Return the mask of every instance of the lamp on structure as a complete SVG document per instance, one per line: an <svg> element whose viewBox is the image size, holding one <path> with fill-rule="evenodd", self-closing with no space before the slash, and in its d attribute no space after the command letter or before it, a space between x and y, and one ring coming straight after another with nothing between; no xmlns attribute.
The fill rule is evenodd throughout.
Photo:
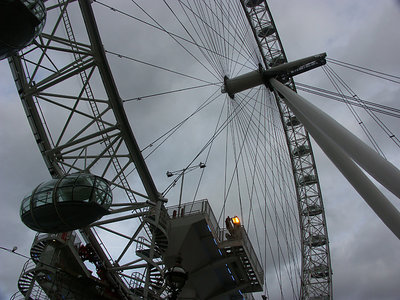
<svg viewBox="0 0 400 300"><path fill-rule="evenodd" d="M240 226L240 219L236 216L232 218L232 223L233 221L234 226Z"/></svg>
<svg viewBox="0 0 400 300"><path fill-rule="evenodd" d="M171 293L169 299L173 299L173 300L177 299L177 297L182 290L188 278L188 274L182 266L181 264L182 260L181 257L178 257L174 266L170 268L165 272L165 276L166 284L168 289Z"/></svg>
<svg viewBox="0 0 400 300"><path fill-rule="evenodd" d="M185 173L187 173L194 170L198 168L202 169L206 167L206 164L202 162L198 163L200 164L194 166L190 166L180 170L172 171L167 171L166 173L167 177L170 177L178 175L178 177L179 178L175 179L175 183L181 176L181 185L179 201L178 208L178 216L182 215L181 214L181 208L183 189L184 177Z"/></svg>

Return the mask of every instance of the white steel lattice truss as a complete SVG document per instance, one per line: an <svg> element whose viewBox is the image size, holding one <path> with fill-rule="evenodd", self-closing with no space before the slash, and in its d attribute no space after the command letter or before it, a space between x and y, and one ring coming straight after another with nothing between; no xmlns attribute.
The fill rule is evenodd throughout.
<svg viewBox="0 0 400 300"><path fill-rule="evenodd" d="M130 211L137 209L137 213L114 219L118 221L143 216L143 208L148 204L130 205L130 203L149 200L149 204L155 204L159 197L139 151L123 110L121 101L113 81L98 38L88 2L81 0L82 9L88 33L83 39L88 43L77 42L71 27L69 12L70 1L60 1L56 5L48 8L50 17L57 18L52 21L54 25L50 32L42 33L33 46L9 60L14 79L35 138L50 173L54 177L73 172L92 172L108 179L117 195L127 198L121 209L114 209L115 213ZM148 244L154 243L149 236L148 225L141 221L137 231L130 237L103 226L99 227L120 236L127 245L115 262L92 227L81 232L86 241L95 247L96 254L103 262L106 268L110 270L122 261L128 247L142 235L149 239ZM121 277L118 270L108 272L109 279L117 290L121 298L126 298L130 291L126 288L129 277ZM132 190L126 178L133 172L143 173L142 186L139 191ZM48 128L43 113L59 119L59 127ZM143 265L143 261L153 262L151 256L137 262ZM48 111L43 112L40 103L46 103ZM65 30L68 38L63 38Z"/></svg>

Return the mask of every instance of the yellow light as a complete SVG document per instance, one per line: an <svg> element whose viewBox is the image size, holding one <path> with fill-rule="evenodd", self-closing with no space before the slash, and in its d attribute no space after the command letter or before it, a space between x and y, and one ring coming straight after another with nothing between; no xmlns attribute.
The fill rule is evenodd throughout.
<svg viewBox="0 0 400 300"><path fill-rule="evenodd" d="M236 225L240 225L240 219L236 216L232 218L232 222Z"/></svg>

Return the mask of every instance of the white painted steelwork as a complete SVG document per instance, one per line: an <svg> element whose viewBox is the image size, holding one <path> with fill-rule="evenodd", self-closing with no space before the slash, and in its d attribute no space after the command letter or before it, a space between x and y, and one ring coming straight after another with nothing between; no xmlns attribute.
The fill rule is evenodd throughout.
<svg viewBox="0 0 400 300"><path fill-rule="evenodd" d="M372 182L368 178L360 169L356 164L357 163L369 173L373 177L384 185L396 195L399 190L398 185L392 185L396 182L400 182L400 171L389 162L383 158L341 125L334 120L328 115L302 97L275 79L270 80L271 85L283 95L283 99L295 114L299 118L316 141L336 166L391 231L400 239L400 213L396 208Z"/></svg>

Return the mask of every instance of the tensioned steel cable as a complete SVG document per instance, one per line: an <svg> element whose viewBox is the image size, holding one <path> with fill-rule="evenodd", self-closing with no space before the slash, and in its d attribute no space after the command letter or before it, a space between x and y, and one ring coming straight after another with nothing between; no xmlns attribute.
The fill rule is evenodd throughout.
<svg viewBox="0 0 400 300"><path fill-rule="evenodd" d="M105 50L105 52L111 54L120 58L123 58L139 63L149 66L181 76L192 79L209 84L215 84L215 83L199 78L180 72L164 67L147 62L143 60L137 59L133 57L114 52L115 51Z"/></svg>
<svg viewBox="0 0 400 300"><path fill-rule="evenodd" d="M213 76L217 79L219 78L210 70L194 55L181 43L178 40L174 35L169 34L170 37L180 46L191 56L200 64ZM138 4L135 0L131 0L132 4L133 3L143 12L154 22L165 32L168 34L168 32L160 23Z"/></svg>
<svg viewBox="0 0 400 300"><path fill-rule="evenodd" d="M213 43L213 40L211 40L211 36L216 30L209 25L198 12L197 14L192 7L190 1L187 5L182 3L182 1L179 2L188 10L193 14L197 23L197 27L199 28L203 28L203 32L204 32L208 33L203 36L209 38L208 43ZM240 56L247 61L247 57L240 51L233 46L230 42L225 39L224 40L234 51L235 49L237 54L238 52L238 56ZM190 18L188 17L189 22L192 24L193 28L196 28ZM236 36L232 34L231 35L235 40L241 36ZM221 38L220 34L216 33L217 35L217 40ZM217 50L215 49L214 53L217 53ZM224 74L221 73L222 78ZM221 56L219 57L223 58L225 57Z"/></svg>
<svg viewBox="0 0 400 300"><path fill-rule="evenodd" d="M187 165L192 165L196 160L209 146L224 130L232 121L236 116L238 112L238 109L235 109L229 116L220 126L217 131L213 134L205 144L194 157L190 163ZM164 191L169 191L172 186L170 186Z"/></svg>
<svg viewBox="0 0 400 300"><path fill-rule="evenodd" d="M393 75L378 71L373 70L369 68L359 66L349 63L334 59L330 58L326 58L327 61L336 65L350 69L366 74L395 83L400 84L400 76Z"/></svg>
<svg viewBox="0 0 400 300"><path fill-rule="evenodd" d="M254 46L256 44L254 39L252 35L250 40L249 38L250 32L247 20L244 22L245 17L238 1L231 4L228 10L225 3L221 1L222 2L216 2L216 5L219 6L221 12L225 17L228 21L228 23L234 32L235 33L235 37L234 41L237 42L240 47L239 51L237 51L238 54L243 52L242 49L244 48L248 54L248 57L253 57L253 65L257 66L258 62L255 58L256 54ZM237 23L231 23L232 16L236 21ZM241 23L239 27L239 23L238 25L239 20ZM248 59L246 56L246 62ZM253 45L253 47L249 46Z"/></svg>
<svg viewBox="0 0 400 300"><path fill-rule="evenodd" d="M238 117L235 123L236 132L238 133L237 140L240 145L240 149L238 158L240 161L242 166L241 169L244 176L243 177L244 184L248 185L249 180L248 178L246 165L250 170L251 162L249 158L248 159L247 147L252 141L251 129L253 124L250 122L245 122L244 115L246 111L246 107L249 111L249 119L254 119L257 112L256 105L252 104L248 104L250 105L244 107ZM249 212L249 216L247 218L247 228L249 228L252 205L252 198L248 195L250 204ZM238 168L236 174L237 174L238 188L240 187L238 172ZM260 92L260 89L258 89L257 94L253 97L257 97ZM247 161L244 160L247 158ZM251 173L251 170L248 171Z"/></svg>
<svg viewBox="0 0 400 300"><path fill-rule="evenodd" d="M247 123L251 123L254 125L250 131L249 132L253 137L259 134L257 133L260 132L262 128L267 128L262 123L260 120L253 120L255 119L248 116L244 116L244 122ZM286 145L284 144L284 140L281 133L280 139L281 137L281 144L285 146L283 146L277 151L279 149L271 149L271 151L266 151L265 155L275 157L280 157L282 156L282 152L286 151ZM290 169L291 166L289 162L286 162L285 169ZM272 141L275 141L279 139L276 135L274 138L268 138ZM250 151L256 147L256 144L253 142L252 146L250 147ZM277 126L273 125L275 126L271 126L271 128L274 128L274 133L276 130ZM297 216L296 212L292 210L293 216ZM245 107L244 111L248 111L248 107ZM292 196L295 196L294 191L292 191ZM280 160L281 164L282 166L283 161L284 160ZM271 169L275 166L271 165L270 167ZM285 186L288 187L287 183L286 181ZM253 160L255 155L253 153ZM285 172L280 172L283 173Z"/></svg>
<svg viewBox="0 0 400 300"><path fill-rule="evenodd" d="M216 52L222 53L221 48L223 42L228 43L225 36L220 33L220 25L223 20L217 21L215 19L215 15L213 12L210 16L210 12L215 8L208 7L210 6L205 2L203 2L204 8L198 3L202 1L194 1L195 6L196 6L200 16L201 16L201 20L204 25L204 29L207 34L208 40L209 43ZM216 59L216 62L219 67L218 68L220 72L220 76L223 77L225 72L222 59Z"/></svg>
<svg viewBox="0 0 400 300"><path fill-rule="evenodd" d="M255 123L254 118L244 116L244 123L253 123L253 128L257 128L250 131L249 130L249 135L253 135L253 139L250 139L250 142L247 144L251 145L248 147L250 152L251 158L251 160L255 160L257 156L257 154L255 154L253 149L257 149L257 139L256 134L257 136L259 131L259 126L264 126L259 122L261 121L256 121ZM271 156L276 157L281 157L282 152L280 152L287 149L283 146L279 152L281 153L276 153ZM294 215L292 216L296 216L296 214L294 210L288 210ZM284 169L288 169L291 165L285 164ZM279 159L281 168L282 170L282 164L283 160ZM277 138L275 135L274 139L270 139L273 140L277 140ZM272 152L270 151L266 151L266 153ZM281 171L280 174L281 174L285 173ZM282 189L281 187L281 191L282 193ZM256 142L253 141L256 140ZM287 199L287 197L284 198ZM285 185L288 183L284 184Z"/></svg>
<svg viewBox="0 0 400 300"><path fill-rule="evenodd" d="M145 159L146 159L155 153L162 145L190 119L214 101L220 97L219 90L218 88L214 93L213 93L198 107L190 114L184 119L168 130L160 136L154 140L141 150L143 152L148 149L152 147L152 151L147 154L144 158ZM129 175L132 173L137 169L135 168L126 175ZM157 144L157 146L153 145Z"/></svg>
<svg viewBox="0 0 400 300"><path fill-rule="evenodd" d="M221 108L219 116L215 126L214 135L218 129L220 123L222 119L223 114L225 109L227 97L225 97L225 100ZM193 196L192 203L196 200L199 189L202 182L203 177L205 169L202 170L202 171L199 179ZM205 163L206 165L208 161L210 156L213 144L212 142L208 148L208 150L205 159Z"/></svg>
<svg viewBox="0 0 400 300"><path fill-rule="evenodd" d="M217 83L214 83L216 84L210 83L208 84L194 86L178 89L161 92L143 96L139 96L134 98L125 99L121 101L123 102L127 102L137 100L135 101L139 101L148 98L166 95L169 94L181 92L195 89L212 86L213 85L221 85Z"/></svg>
<svg viewBox="0 0 400 300"><path fill-rule="evenodd" d="M216 57L215 53L218 53L214 46L214 40L210 36L210 32L209 27L206 27L205 24L210 25L203 19L204 17L195 12L192 7L184 4L180 0L179 4L187 17L188 21L197 35L199 40L206 49L211 49L211 52L207 52L207 56L203 51L202 53L209 63L214 69L219 76L219 78L223 77L221 68L217 65L220 60ZM188 12L192 14L193 18L188 15ZM192 18L194 21L193 23Z"/></svg>
<svg viewBox="0 0 400 300"><path fill-rule="evenodd" d="M363 107L366 112L376 123L385 133L396 145L396 146L400 148L400 141L397 137L392 131L392 130L388 128L385 123L383 123L381 119L377 117L375 113L373 111L369 111L367 107ZM354 99L358 102L358 96L334 70L328 66L327 66L335 77L344 87L349 94L353 95Z"/></svg>
<svg viewBox="0 0 400 300"><path fill-rule="evenodd" d="M296 290L294 282L298 282L298 278L294 275L298 274L300 269L297 257L295 256L296 249L300 249L299 238L300 234L293 231L293 225L292 220L298 220L298 215L295 208L292 206L296 204L295 202L288 203L290 199L296 199L293 183L292 186L292 190L288 189L288 181L293 182L293 177L288 174L287 170L290 170L289 157L284 160L283 158L287 153L286 142L283 131L278 129L276 126L272 126L273 133L274 133L272 141L276 141L273 143L273 149L278 152L274 157L276 161L276 165L277 177L279 184L277 185L279 192L274 188L274 193L279 195L277 198L282 216L283 217L278 219L278 224L286 238L284 239L285 247L289 253L287 257L288 262L285 262L285 267L287 275L290 279L293 294L296 294ZM291 195L289 198L288 194L290 190ZM289 264L290 271L287 267L287 263ZM294 263L289 263L291 260Z"/></svg>
<svg viewBox="0 0 400 300"><path fill-rule="evenodd" d="M231 110L230 111L229 117L234 116L235 118L239 114L241 109L243 109L244 106L251 101L251 98L246 96L243 98L247 100L241 102L241 104L233 106L232 104L227 107ZM227 186L226 193L223 204L223 208L225 207L234 181L234 176L232 176L229 181L228 188ZM235 161L233 165L234 171L233 169L233 174L235 174L236 170L238 167L238 162L236 158ZM230 119L229 123L231 127L230 130L232 132L231 137L234 136L232 129L234 128ZM218 218L218 222L222 221L221 220L223 210L221 210L221 211ZM236 149L236 146L232 146L233 149ZM233 156L237 158L236 154ZM233 102L232 101L228 103L230 104ZM233 139L232 142L236 142Z"/></svg>
<svg viewBox="0 0 400 300"><path fill-rule="evenodd" d="M149 148L154 146L158 141L162 140L150 153L145 156L145 159L149 157L151 155L169 138L189 120L194 116L213 102L221 96L218 93L219 89L213 93L192 113L187 117L181 121L159 137L152 142L147 146L141 150L142 152Z"/></svg>
<svg viewBox="0 0 400 300"><path fill-rule="evenodd" d="M262 124L260 120L256 121L247 114L248 115L243 118L245 118L244 122L247 123L251 123L254 125L252 130L249 132L253 137L257 135L261 130L263 127L265 130L265 125ZM282 143L283 140L281 140L281 144L284 145L280 149L276 148L277 149L271 149L271 151L267 151L265 154L266 156L279 157L282 155L282 151L286 151L286 147L287 146ZM289 162L286 162L285 169L290 169L291 166ZM253 149L257 147L257 145L253 142L252 146L250 148L250 152ZM278 140L277 136L274 136L274 138L269 137L271 141L276 141ZM274 129L274 133L276 130L276 126L272 126L270 127ZM275 166L271 164L270 168L272 169ZM292 212L296 217L296 214L293 210ZM283 160L280 160L282 165ZM255 157L254 153L253 155L253 159ZM292 197L293 195L294 197L294 192L292 191L293 193ZM276 167L278 165L276 164L275 164ZM247 109L246 107L245 110Z"/></svg>
<svg viewBox="0 0 400 300"><path fill-rule="evenodd" d="M287 235L287 231L282 224L280 220L276 211L275 209L274 216L275 214L275 219L278 227L282 228L282 232L286 232L285 234ZM280 246L279 246L282 257L283 265L287 266L286 258L284 254L282 253L285 252L281 249L284 249ZM285 267L288 277L292 277L293 272L289 270ZM286 248L290 251L291 248L289 244L288 245L288 240L285 241L287 247ZM245 125L241 125L243 129L238 131L244 132L246 129ZM245 122L240 121L245 124L252 123L247 121L247 119L243 121ZM283 204L280 204L280 206L284 211L284 207ZM278 244L280 245L280 241L278 237ZM252 146L247 147L251 149L254 147ZM251 159L254 159L254 155L252 155ZM274 197L279 199L279 195ZM277 236L279 236L279 231L277 231ZM291 280L292 284L293 282L293 277ZM282 277L282 274L277 277ZM245 139L243 136L241 140ZM276 185L272 183L272 186ZM275 204L275 208L276 206L278 204Z"/></svg>
<svg viewBox="0 0 400 300"><path fill-rule="evenodd" d="M347 101L345 103L363 131L373 147L374 147L376 151L385 157L383 152L376 140L375 140L373 136L364 123L359 115L351 105L349 105ZM344 94L339 85L340 81L338 83L336 75L335 77L335 74L332 69L324 65L323 70L332 84L340 95L345 95ZM341 97L345 100L344 96Z"/></svg>
<svg viewBox="0 0 400 300"><path fill-rule="evenodd" d="M170 36L188 43L194 45L207 51L213 51L204 47L204 46L197 43L165 29L150 23L132 15L125 12L109 5L97 0L94 2L111 10L113 12L118 13L131 19L137 21L150 27L157 30L164 32ZM239 61L237 61L233 62L242 65ZM221 54L219 53L215 53L215 55L221 56ZM232 60L228 57L225 57L225 59ZM243 66L248 68L248 66L244 65ZM213 74L212 71L211 74Z"/></svg>
<svg viewBox="0 0 400 300"><path fill-rule="evenodd" d="M355 100L353 96L343 95L332 91L298 82L295 82L297 89L309 93L324 97L328 99L334 100L340 102L344 102L348 101L349 104L353 106L363 107L367 107L369 110L381 113L393 117L400 118L400 109L395 108L390 106L380 104L370 101L365 100L358 98L358 101Z"/></svg>
<svg viewBox="0 0 400 300"><path fill-rule="evenodd" d="M207 42L207 36L204 32L198 21L198 18L194 18L197 23L197 26L194 25L188 13L184 8L181 1L179 1L181 8L189 23L187 24L192 26L191 27L198 38L198 43L193 35L184 24L178 17L176 13L168 6L171 11L175 17L194 43L198 44L201 43L202 47L199 47L199 50L207 61L217 74L219 73L218 67L216 63L216 57L218 52L210 46Z"/></svg>

